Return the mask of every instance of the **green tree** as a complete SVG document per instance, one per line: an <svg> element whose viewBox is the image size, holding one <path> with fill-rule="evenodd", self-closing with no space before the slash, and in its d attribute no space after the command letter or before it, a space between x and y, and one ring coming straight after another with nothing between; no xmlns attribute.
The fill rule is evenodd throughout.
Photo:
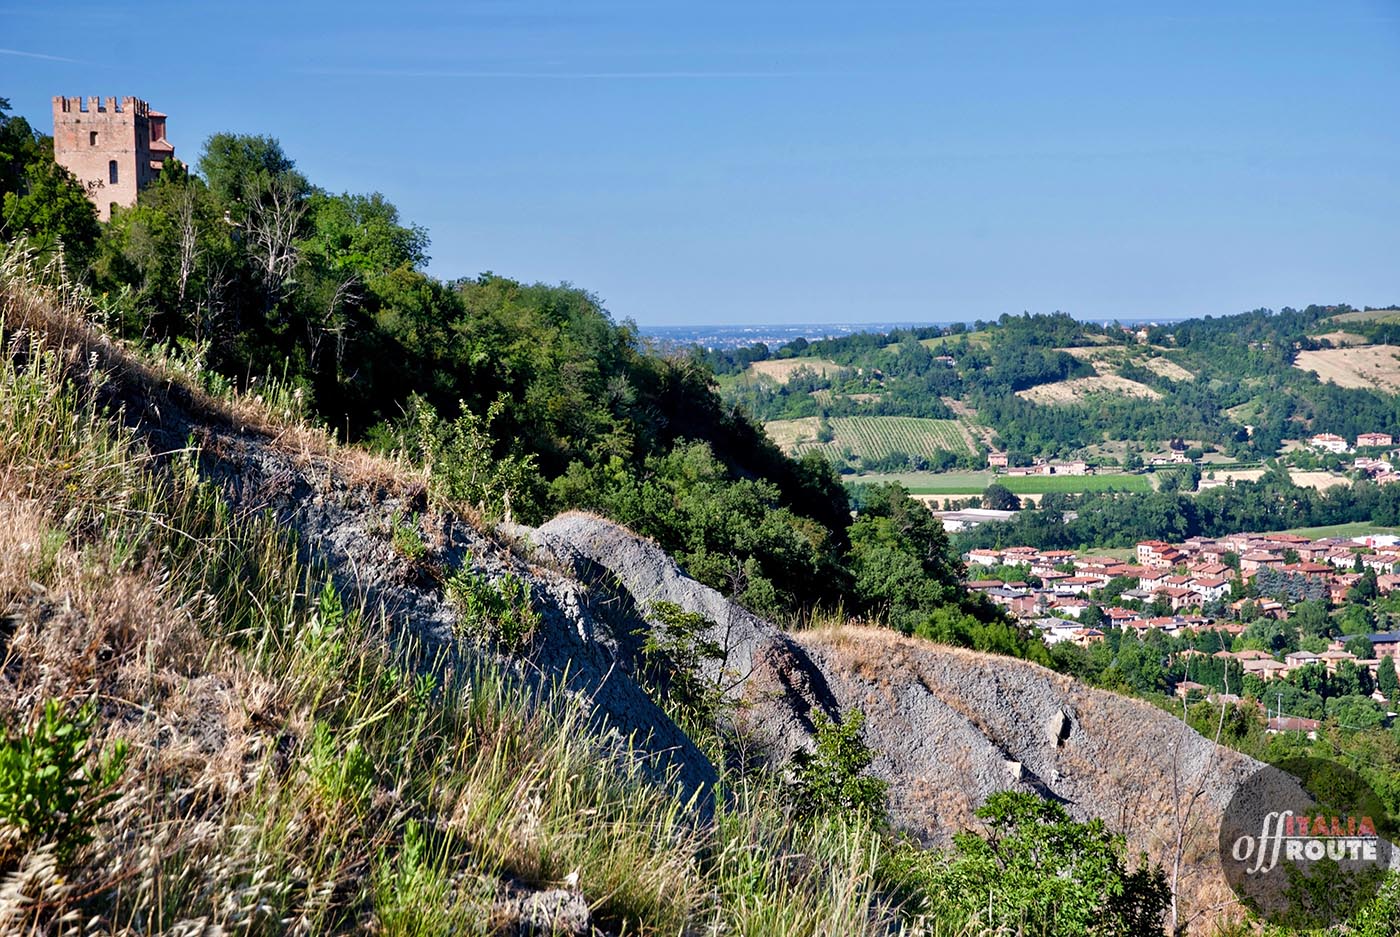
<svg viewBox="0 0 1400 937"><path fill-rule="evenodd" d="M1141 858L1136 869L1128 867L1124 839L1109 833L1100 819L1081 824L1072 820L1062 806L1027 793L1005 791L993 794L977 812L985 827L983 834L965 833L955 835L955 852L929 885L935 916L967 922L981 932L1032 934L1059 937L1095 935L1130 937L1161 933L1170 895L1164 872Z"/></svg>
<svg viewBox="0 0 1400 937"><path fill-rule="evenodd" d="M791 783L790 798L795 814L802 818L831 817L845 815L862 816L878 826L885 824L887 783L865 773L875 756L861 738L865 717L861 710L853 710L839 724L818 713L815 721L816 741L814 749L796 751L790 760Z"/></svg>
<svg viewBox="0 0 1400 937"><path fill-rule="evenodd" d="M1377 686L1388 700L1394 701L1400 688L1400 677L1397 676L1394 657L1389 655L1380 657L1377 674Z"/></svg>
<svg viewBox="0 0 1400 937"><path fill-rule="evenodd" d="M0 132L0 176L4 177L3 197L0 201L0 237L8 241L24 235L42 252L51 252L62 246L73 269L84 271L100 233L96 210L73 175L53 160L50 145L26 141L22 130L28 126L18 119L6 118ZM27 159L21 170L15 171L17 159ZM19 132L10 129L21 124Z"/></svg>
<svg viewBox="0 0 1400 937"><path fill-rule="evenodd" d="M995 510L1019 510L1021 506L1020 499L1004 485L993 483L986 488L982 496L982 504L984 508Z"/></svg>
<svg viewBox="0 0 1400 937"><path fill-rule="evenodd" d="M0 97L0 196L10 192L19 192L24 185L27 167L47 156L51 157L51 149L46 142L46 138L32 129L26 119L9 114L11 105L8 99Z"/></svg>
<svg viewBox="0 0 1400 937"><path fill-rule="evenodd" d="M216 133L206 141L197 168L220 203L239 221L245 219L249 204L259 196L259 181L265 184L268 179L285 178L299 195L304 196L310 192L309 182L295 169L295 163L283 150L279 141L272 137L242 134Z"/></svg>
<svg viewBox="0 0 1400 937"><path fill-rule="evenodd" d="M1353 654L1359 659L1372 659L1374 655L1374 647L1371 641L1365 636L1358 635L1351 638L1345 643L1344 649L1348 652Z"/></svg>

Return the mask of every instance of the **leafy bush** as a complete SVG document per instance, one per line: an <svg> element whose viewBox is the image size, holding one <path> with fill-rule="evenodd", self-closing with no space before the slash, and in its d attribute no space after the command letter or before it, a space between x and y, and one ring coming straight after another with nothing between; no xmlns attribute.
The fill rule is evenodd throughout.
<svg viewBox="0 0 1400 937"><path fill-rule="evenodd" d="M8 733L0 747L0 869L8 868L31 847L46 842L54 842L60 863L69 862L78 850L92 840L95 825L103 808L115 798L114 788L123 774L127 753L126 743L118 741L107 754L93 752L91 738L95 715L91 702L72 713L58 700L47 701L40 719L28 732Z"/></svg>
<svg viewBox="0 0 1400 937"><path fill-rule="evenodd" d="M795 814L803 818L811 818L858 815L882 826L885 822L887 782L863 773L873 761L873 754L860 736L865 719L863 712L855 709L839 724L819 714L816 719L817 736L815 750L794 752L790 765L793 780L789 797Z"/></svg>
<svg viewBox="0 0 1400 937"><path fill-rule="evenodd" d="M1141 860L1135 870L1127 868L1123 838L1109 833L1100 819L1078 824L1060 805L1027 793L1004 791L993 794L976 814L986 825L985 833L957 834L952 855L904 854L904 880L923 879L918 890L926 904L924 909L934 920L983 932L1035 934L1050 937L1081 937L1085 935L1124 937L1161 933L1171 894L1162 870Z"/></svg>
<svg viewBox="0 0 1400 937"><path fill-rule="evenodd" d="M405 449L428 467L434 493L451 502L473 505L492 518L510 518L514 510L532 521L538 513L537 470L534 455L504 455L497 451L499 434L492 435L491 428L505 410L506 398L497 398L482 416L474 413L461 403L461 412L454 420L445 420L422 396L409 399L402 440Z"/></svg>
<svg viewBox="0 0 1400 937"><path fill-rule="evenodd" d="M697 729L712 727L725 705L723 672L717 680L708 679L702 671L707 663L724 665L727 650L714 641L704 638L702 633L715 623L698 613L687 612L672 602L655 602L650 611L660 626L647 634L642 647L644 683L653 695L660 697L679 721Z"/></svg>
<svg viewBox="0 0 1400 937"><path fill-rule="evenodd" d="M396 514L390 519L391 529L391 542L396 552L407 559L415 562L419 560L426 554L427 545L417 527L414 516L403 520Z"/></svg>
<svg viewBox="0 0 1400 937"><path fill-rule="evenodd" d="M530 643L540 622L539 613L534 609L527 584L510 572L494 583L471 570L469 555L461 567L447 582L447 592L461 614L460 625L464 632L479 639L494 639L509 649L520 650Z"/></svg>
<svg viewBox="0 0 1400 937"><path fill-rule="evenodd" d="M307 760L307 770L316 789L331 808L338 803L347 803L357 811L363 804L374 782L374 765L369 755L357 740L342 745L341 741L326 723L318 721L315 725Z"/></svg>

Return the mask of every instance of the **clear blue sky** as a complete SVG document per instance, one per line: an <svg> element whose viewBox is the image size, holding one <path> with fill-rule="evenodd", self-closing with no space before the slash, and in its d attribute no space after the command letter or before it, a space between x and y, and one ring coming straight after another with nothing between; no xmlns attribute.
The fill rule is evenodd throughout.
<svg viewBox="0 0 1400 937"><path fill-rule="evenodd" d="M381 191L432 235L432 272L445 277L493 271L523 279L573 282L597 292L615 315L647 324L966 319L1057 308L1087 317L1181 316L1344 300L1355 305L1400 302L1400 0L1085 2L851 2L502 0L487 2L65 3L0 0L0 95L46 130L52 94L140 95L171 115L168 133L180 156L193 159L207 135L221 130L273 134L314 182L330 190Z"/></svg>

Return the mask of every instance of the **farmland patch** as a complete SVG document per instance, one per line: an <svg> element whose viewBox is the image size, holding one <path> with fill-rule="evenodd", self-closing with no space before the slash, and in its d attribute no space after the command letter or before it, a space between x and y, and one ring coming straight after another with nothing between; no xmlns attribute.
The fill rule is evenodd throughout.
<svg viewBox="0 0 1400 937"><path fill-rule="evenodd" d="M1293 365L1298 369L1314 372L1323 381L1349 388L1370 388L1389 393L1400 393L1400 347L1392 345L1366 345L1354 347L1299 352Z"/></svg>
<svg viewBox="0 0 1400 937"><path fill-rule="evenodd" d="M1156 400L1162 396L1158 391L1141 383L1113 375L1097 375L1041 385L1017 392L1017 396L1042 405L1072 404L1099 395L1142 398Z"/></svg>
<svg viewBox="0 0 1400 937"><path fill-rule="evenodd" d="M889 416L859 417L833 417L828 420L832 438L824 442L819 439L821 420L817 417L769 422L764 426L771 439L786 452L795 456L816 449L835 459L847 449L864 459L879 459L896 452L931 458L939 451L968 452L973 450L969 436L958 421Z"/></svg>
<svg viewBox="0 0 1400 937"><path fill-rule="evenodd" d="M830 360L817 358L791 358L751 362L747 371L753 376L759 378L767 378L781 384L788 382L794 373L805 368L822 377L829 376L841 370L841 366Z"/></svg>

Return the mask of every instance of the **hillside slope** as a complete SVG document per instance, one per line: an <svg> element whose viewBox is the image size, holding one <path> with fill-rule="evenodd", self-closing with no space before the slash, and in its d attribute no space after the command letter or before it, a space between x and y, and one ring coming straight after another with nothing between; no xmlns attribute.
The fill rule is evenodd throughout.
<svg viewBox="0 0 1400 937"><path fill-rule="evenodd" d="M1181 884L1187 918L1230 897L1214 855L1217 821L1238 784L1261 766L1256 761L1219 746L1150 704L1086 686L1033 663L906 638L886 629L855 627L787 634L690 579L656 546L603 519L573 512L523 534L543 553L628 607L645 608L656 602L672 602L713 622L705 637L726 649L726 659L708 675L723 682L740 705L736 719L741 729L779 764L796 748L811 746L817 714L838 719L856 709L866 714L865 740L877 754L873 769L890 783L890 808L894 823L928 843L946 844L954 832L975 827L974 811L995 790L1021 789L1058 801L1079 819L1098 817L1170 870L1179 851Z"/></svg>
<svg viewBox="0 0 1400 937"><path fill-rule="evenodd" d="M263 405L210 398L177 372L138 360L49 295L5 284L0 553L8 661L0 683L0 713L24 725L46 698L93 699L104 741L127 740L139 770L119 792L119 816L94 845L108 870L68 885L42 850L20 856L19 902L0 906L4 922L102 897L115 933L119 915L163 929L198 916L246 927L259 906L312 929L392 919L401 877L424 874L410 857L385 866L385 845L335 839L381 823L405 857L418 855L427 828L443 857L477 857L485 870L469 899L445 884L437 899L483 932L532 918L541 902L612 930L668 932L680 921L741 919L751 903L697 877L689 864L718 773L708 757L646 693L642 649L661 600L703 615L726 658L707 671L739 705L732 721L772 765L812 743L816 718L863 710L876 771L890 782L893 822L931 844L946 842L990 792L1017 787L1057 798L1079 817L1100 816L1160 861L1169 862L1188 791L1202 791L1188 817L1182 895L1188 911L1212 906L1222 890L1206 859L1211 821L1251 762L1216 747L1162 712L1025 664L855 628L789 635L691 579L657 546L602 518L570 512L534 529L484 530L464 514L432 508L412 470L335 445L314 430L280 421ZM517 582L536 620L511 654L483 638L471 603L509 595ZM879 898L858 905L859 920L812 897L814 913L791 933L851 933L884 928ZM438 753L422 773L397 774L390 766L421 749ZM682 795L664 802L626 780L636 774ZM214 896L236 887L249 889L249 908L218 905ZM373 622L382 625L385 647L356 650ZM183 883L153 906L152 890L174 878ZM778 888L764 897L791 909L794 897ZM485 672L507 685L493 697ZM823 867L822 883L847 873Z"/></svg>

